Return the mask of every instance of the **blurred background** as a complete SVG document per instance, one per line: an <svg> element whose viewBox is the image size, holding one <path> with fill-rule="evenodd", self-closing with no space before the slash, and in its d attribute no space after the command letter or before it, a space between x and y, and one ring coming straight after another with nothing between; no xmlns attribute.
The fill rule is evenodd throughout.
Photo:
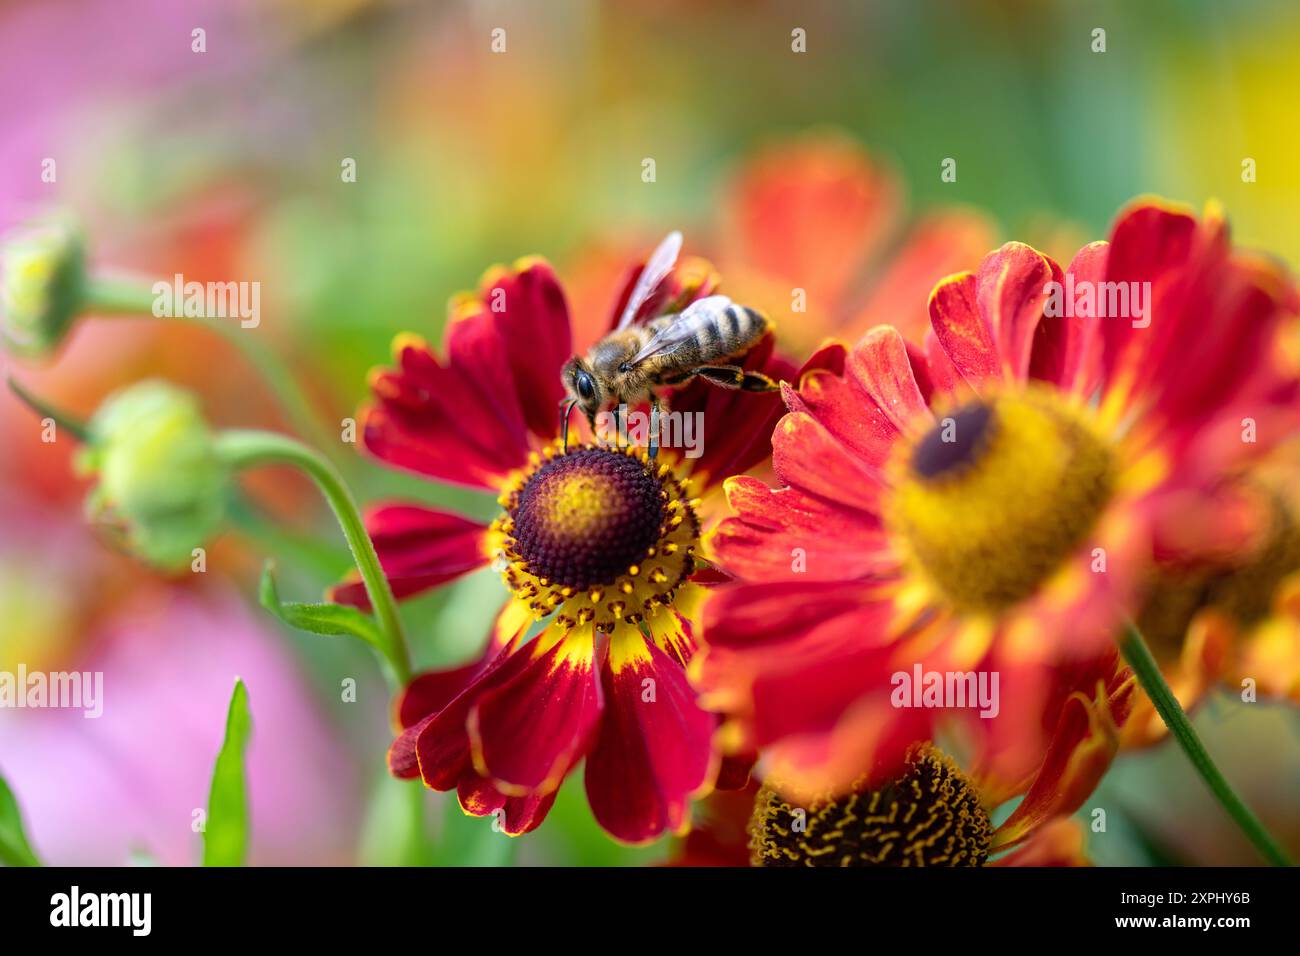
<svg viewBox="0 0 1300 956"><path fill-rule="evenodd" d="M331 430L363 400L367 369L388 360L392 335L410 329L438 342L448 299L494 263L538 252L555 262L579 327L602 322L628 265L669 228L685 230L688 250L715 259L730 292L782 317L793 285L808 288L813 323L785 332L791 351L880 322L919 323L930 284L1012 237L1066 259L1086 240L1103 237L1117 208L1138 193L1226 205L1238 242L1300 263L1300 7L1290 0L872 2L376 2L337 0L35 0L0 4L0 229L57 206L83 221L96 263L158 277L261 282L260 346L285 357ZM207 574L166 579L117 554L84 525L70 442L39 444L35 416L0 393L0 668L104 670L109 705L98 722L57 711L0 711L0 768L21 801L35 848L51 864L195 863L201 854L190 813L203 805L234 674L248 684L256 730L250 753L254 863L385 863L409 859L405 788L384 774L386 691L371 657L347 643L283 630L255 605L262 558L276 558L285 595L312 601L350 565L335 525L308 484L275 471L248 480L253 504L210 552ZM33 389L84 417L116 386L159 374L198 390L213 421L224 426L287 427L248 360L212 331L149 319L84 321L53 362L5 365ZM1088 844L1098 863L1253 862L1253 854L1168 747L1124 758L1090 805L1108 807L1110 827ZM637 849L616 846L595 828L575 777L541 830L511 842L430 792L426 863L635 864L672 858L671 840ZM1300 849L1300 724L1292 712L1222 699L1197 718L1224 767L1278 835ZM407 606L419 664L459 662L476 652L503 591L490 570ZM402 476L354 455L348 474L363 502L396 494L490 516L492 501ZM342 701L344 679L359 682L357 702Z"/></svg>

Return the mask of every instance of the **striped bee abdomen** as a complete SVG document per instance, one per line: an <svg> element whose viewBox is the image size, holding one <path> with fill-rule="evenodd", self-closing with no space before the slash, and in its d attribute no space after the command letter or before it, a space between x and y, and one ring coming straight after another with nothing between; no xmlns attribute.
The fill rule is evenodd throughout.
<svg viewBox="0 0 1300 956"><path fill-rule="evenodd" d="M762 313L739 304L731 303L723 312L717 323L718 340L714 354L719 358L739 356L750 349L768 331L769 321Z"/></svg>

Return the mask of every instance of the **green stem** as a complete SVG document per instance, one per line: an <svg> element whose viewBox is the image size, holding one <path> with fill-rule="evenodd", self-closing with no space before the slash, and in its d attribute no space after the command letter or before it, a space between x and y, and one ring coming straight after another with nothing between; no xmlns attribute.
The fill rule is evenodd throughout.
<svg viewBox="0 0 1300 956"><path fill-rule="evenodd" d="M11 391L25 404L43 418L49 418L83 444L88 441L89 433L86 424L60 409L58 409L31 393L14 378L9 377L6 382Z"/></svg>
<svg viewBox="0 0 1300 956"><path fill-rule="evenodd" d="M1132 622L1128 622L1119 641L1121 651L1164 722L1208 787L1233 820L1268 861L1275 866L1293 866L1292 860L1231 786L1213 761L1195 732L1186 714L1165 680L1143 636Z"/></svg>
<svg viewBox="0 0 1300 956"><path fill-rule="evenodd" d="M152 291L131 278L108 275L96 275L88 279L85 291L85 300L82 310L97 315L152 315L155 296Z"/></svg>
<svg viewBox="0 0 1300 956"><path fill-rule="evenodd" d="M236 349L252 365L274 395L292 429L313 445L326 449L337 448L338 440L319 419L310 401L298 385L295 377L276 353L264 348L238 324L229 321L179 315L168 317L212 328ZM107 317L152 316L155 296L152 291L135 278L101 275L90 279L86 291L84 312Z"/></svg>
<svg viewBox="0 0 1300 956"><path fill-rule="evenodd" d="M405 635L392 591L352 495L335 468L318 452L287 436L256 430L232 430L221 433L217 439L218 448L224 459L236 468L281 464L293 466L305 472L315 481L333 510L349 546L385 641L385 656L400 687L409 681L411 670Z"/></svg>

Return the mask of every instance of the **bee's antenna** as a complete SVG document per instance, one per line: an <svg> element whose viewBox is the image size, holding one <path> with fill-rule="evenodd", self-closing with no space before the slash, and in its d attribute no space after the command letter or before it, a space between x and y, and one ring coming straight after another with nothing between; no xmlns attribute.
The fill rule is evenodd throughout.
<svg viewBox="0 0 1300 956"><path fill-rule="evenodd" d="M570 415L572 410L577 403L576 399L569 398L561 401L560 422L560 426L562 438L562 453L567 454Z"/></svg>

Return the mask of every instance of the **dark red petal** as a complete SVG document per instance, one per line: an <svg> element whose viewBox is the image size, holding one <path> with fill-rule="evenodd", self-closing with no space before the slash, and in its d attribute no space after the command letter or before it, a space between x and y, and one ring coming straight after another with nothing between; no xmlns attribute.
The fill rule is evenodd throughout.
<svg viewBox="0 0 1300 956"><path fill-rule="evenodd" d="M417 739L433 718L431 714L413 725L407 726L390 747L387 756L387 760L390 772L395 776L402 779L413 779L420 776L417 752Z"/></svg>
<svg viewBox="0 0 1300 956"><path fill-rule="evenodd" d="M749 786L753 768L757 760L757 755L752 752L743 754L725 756L722 761L715 784L715 789L719 791L737 791L745 789Z"/></svg>
<svg viewBox="0 0 1300 956"><path fill-rule="evenodd" d="M489 561L484 546L487 527L464 517L416 505L391 504L376 508L366 516L366 524L382 566L396 596L400 599L443 584L481 567ZM333 588L331 600L367 609L370 605L362 582L355 580Z"/></svg>
<svg viewBox="0 0 1300 956"><path fill-rule="evenodd" d="M557 790L544 795L535 794L517 797L504 795L488 781L471 773L466 773L461 779L457 787L459 803L465 812L474 816L489 816L501 812L501 830L508 835L517 836L531 831L542 823L553 805L557 795Z"/></svg>
<svg viewBox="0 0 1300 956"><path fill-rule="evenodd" d="M519 395L525 419L530 430L545 441L557 436L556 406L565 393L559 372L572 353L571 329L567 304L559 283L548 265L541 260L533 259L517 264L516 270L499 275L481 295L490 311L494 301L502 302L502 311L494 313L499 337L507 352L515 392Z"/></svg>
<svg viewBox="0 0 1300 956"><path fill-rule="evenodd" d="M553 791L589 747L603 706L600 682L595 672L593 634L589 626L564 633L555 628L538 637L535 642L516 653L532 658L526 666L481 695L469 711L467 723L476 771L506 793L519 794Z"/></svg>
<svg viewBox="0 0 1300 956"><path fill-rule="evenodd" d="M395 344L399 368L376 373L370 383L376 402L363 412L364 444L371 453L387 463L453 483L489 488L498 488L506 474L526 463L529 447L522 411L512 392L496 392L509 377L505 351L489 316L479 315L453 323L448 338L460 346L442 365L423 342L408 337ZM471 339L478 344L472 349L466 344Z"/></svg>
<svg viewBox="0 0 1300 956"><path fill-rule="evenodd" d="M570 349L567 307L558 284L548 265L532 259L514 271L497 270L489 274L490 281L479 293L455 299L446 335L447 359L441 363L418 336L400 336L395 343L396 367L371 376L375 403L364 412L364 443L373 454L391 464L459 484L497 489L511 471L524 465L533 444L528 433L545 442L557 432L556 404L561 394L560 371Z"/></svg>
<svg viewBox="0 0 1300 956"><path fill-rule="evenodd" d="M397 717L400 727L408 728L441 710L465 689L489 664L490 660L480 659L456 668L422 673L414 676L401 695L397 705Z"/></svg>
<svg viewBox="0 0 1300 956"><path fill-rule="evenodd" d="M430 719L416 737L416 747L421 775L426 785L434 789L445 791L456 787L464 774L473 770L467 722L470 711L481 696L509 680L528 666L533 658L529 647L515 649L508 648L499 652L488 666L459 694Z"/></svg>
<svg viewBox="0 0 1300 956"><path fill-rule="evenodd" d="M596 745L587 758L585 780L588 797L595 819L610 833L624 842L637 843L652 839L665 831L679 832L687 822L690 798L707 787L718 770L711 743L718 719L698 707L682 666L633 629L622 629L612 637L608 662L602 674L607 705Z"/></svg>

